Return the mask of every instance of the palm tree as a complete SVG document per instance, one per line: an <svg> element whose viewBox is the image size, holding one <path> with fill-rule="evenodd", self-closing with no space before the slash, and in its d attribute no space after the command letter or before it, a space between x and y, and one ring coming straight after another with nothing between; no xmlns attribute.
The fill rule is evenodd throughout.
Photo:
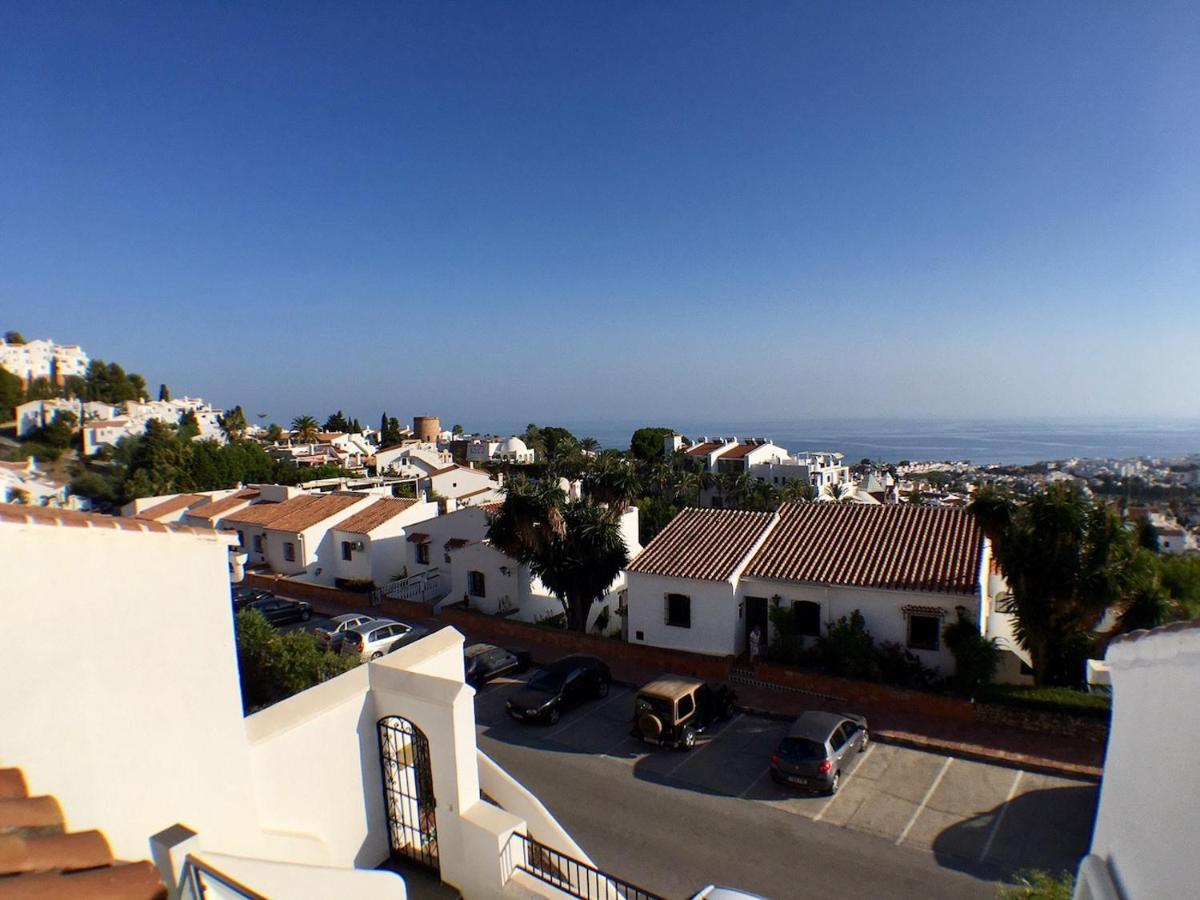
<svg viewBox="0 0 1200 900"><path fill-rule="evenodd" d="M579 442L579 448L586 453L591 454L599 450L599 443L594 437L584 437Z"/></svg>
<svg viewBox="0 0 1200 900"><path fill-rule="evenodd" d="M826 482L822 489L820 499L833 502L852 502L854 494L854 490L853 486L844 482Z"/></svg>
<svg viewBox="0 0 1200 900"><path fill-rule="evenodd" d="M548 478L534 484L518 477L507 484L504 505L489 525L488 536L494 546L526 566L561 601L569 630L585 632L592 605L604 595L628 560L628 552L621 533L619 512L588 497L578 501L568 501L559 487Z"/></svg>
<svg viewBox="0 0 1200 900"><path fill-rule="evenodd" d="M798 479L794 479L787 482L780 492L780 499L785 502L798 501L810 501L814 499L815 492L812 485L806 480Z"/></svg>
<svg viewBox="0 0 1200 900"><path fill-rule="evenodd" d="M315 443L319 433L319 425L315 417L304 415L294 418L291 424L293 439L300 443Z"/></svg>
<svg viewBox="0 0 1200 900"><path fill-rule="evenodd" d="M630 503L638 494L638 479L628 460L619 455L611 455L605 454L594 460L585 473L583 479L583 486L586 494L597 502L608 505L619 514L624 513Z"/></svg>
<svg viewBox="0 0 1200 900"><path fill-rule="evenodd" d="M227 440L231 442L241 440L245 435L248 426L244 412L239 404L223 416L219 417L218 423Z"/></svg>
<svg viewBox="0 0 1200 900"><path fill-rule="evenodd" d="M1113 509L1090 502L1075 486L1058 484L1036 493L1023 502L1006 493L988 487L980 490L967 509L991 541L994 558L1008 583L1009 593L998 599L998 609L1013 616L1015 637L1030 654L1036 683L1077 684L1083 675L1070 657L1071 642L1087 640L1110 606L1127 604L1138 585L1132 537Z"/></svg>

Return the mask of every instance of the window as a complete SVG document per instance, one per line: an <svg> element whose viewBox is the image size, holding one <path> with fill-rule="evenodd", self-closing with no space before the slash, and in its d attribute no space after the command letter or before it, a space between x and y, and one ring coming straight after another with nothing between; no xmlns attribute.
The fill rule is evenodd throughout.
<svg viewBox="0 0 1200 900"><path fill-rule="evenodd" d="M666 624L670 626L690 628L690 596L680 594L668 593L666 597Z"/></svg>
<svg viewBox="0 0 1200 900"><path fill-rule="evenodd" d="M263 538L260 534L253 536L253 551L260 554L264 552L264 545Z"/></svg>
<svg viewBox="0 0 1200 900"><path fill-rule="evenodd" d="M284 542L283 550L284 554L284 559L287 561L295 561L295 546L293 542Z"/></svg>
<svg viewBox="0 0 1200 900"><path fill-rule="evenodd" d="M817 602L805 601L798 601L792 606L795 631L796 635L819 637L821 627L820 606Z"/></svg>
<svg viewBox="0 0 1200 900"><path fill-rule="evenodd" d="M841 749L845 745L847 738L844 724L835 730L830 737L830 745L835 752Z"/></svg>
<svg viewBox="0 0 1200 900"><path fill-rule="evenodd" d="M342 559L348 561L353 559L353 544L349 541L343 541L341 544Z"/></svg>
<svg viewBox="0 0 1200 900"><path fill-rule="evenodd" d="M678 699L678 718L681 719L691 714L694 709L694 701L691 695L689 694Z"/></svg>
<svg viewBox="0 0 1200 900"><path fill-rule="evenodd" d="M427 565L429 564L430 557L429 544L427 543L422 543L417 545L416 555L418 564Z"/></svg>
<svg viewBox="0 0 1200 900"><path fill-rule="evenodd" d="M640 630L635 632L635 639L638 641L644 641L644 632Z"/></svg>
<svg viewBox="0 0 1200 900"><path fill-rule="evenodd" d="M483 572L471 571L468 574L468 590L470 595L476 597L486 597L485 586L485 578Z"/></svg>
<svg viewBox="0 0 1200 900"><path fill-rule="evenodd" d="M935 651L940 648L940 632L941 618L936 616L914 614L909 616L909 629L908 648Z"/></svg>
<svg viewBox="0 0 1200 900"><path fill-rule="evenodd" d="M245 540L244 533L241 529L237 531L238 543L239 546L244 547L245 545Z"/></svg>

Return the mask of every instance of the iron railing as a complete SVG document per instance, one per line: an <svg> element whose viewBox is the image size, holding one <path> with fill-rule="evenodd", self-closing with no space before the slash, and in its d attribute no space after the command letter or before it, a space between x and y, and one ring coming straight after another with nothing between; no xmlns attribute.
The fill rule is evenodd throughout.
<svg viewBox="0 0 1200 900"><path fill-rule="evenodd" d="M392 582L369 593L368 598L371 606L379 606L384 599L401 600L414 600L427 603L439 591L441 574L438 568L432 568L404 579Z"/></svg>
<svg viewBox="0 0 1200 900"><path fill-rule="evenodd" d="M204 900L209 896L208 889L213 886L215 896L226 898L230 896L242 897L246 900L269 900L265 895L261 894L189 854L180 873L179 884L179 896L188 900Z"/></svg>
<svg viewBox="0 0 1200 900"><path fill-rule="evenodd" d="M524 834L513 832L505 848L506 861L509 867L523 871L573 897L583 900L665 900L660 896L643 889L543 844Z"/></svg>

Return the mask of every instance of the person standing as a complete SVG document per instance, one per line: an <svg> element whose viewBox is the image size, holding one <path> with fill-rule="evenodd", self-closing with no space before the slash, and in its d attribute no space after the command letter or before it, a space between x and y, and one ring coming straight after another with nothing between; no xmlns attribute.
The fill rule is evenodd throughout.
<svg viewBox="0 0 1200 900"><path fill-rule="evenodd" d="M762 635L759 626L755 625L751 631L749 638L749 645L750 661L752 666L756 663L761 651L761 647Z"/></svg>

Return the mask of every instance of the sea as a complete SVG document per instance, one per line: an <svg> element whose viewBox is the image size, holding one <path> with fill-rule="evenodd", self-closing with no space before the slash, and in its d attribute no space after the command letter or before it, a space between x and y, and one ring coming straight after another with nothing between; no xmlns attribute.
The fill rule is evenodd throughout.
<svg viewBox="0 0 1200 900"><path fill-rule="evenodd" d="M847 462L949 461L1010 465L1077 458L1124 459L1139 457L1174 458L1200 454L1200 420L988 420L816 419L790 420L641 422L627 421L549 421L538 424L563 426L579 437L594 437L603 448L627 449L634 429L647 425L670 427L692 439L703 437L767 438L791 452L832 451L843 453ZM523 433L526 423L497 424L496 433Z"/></svg>

